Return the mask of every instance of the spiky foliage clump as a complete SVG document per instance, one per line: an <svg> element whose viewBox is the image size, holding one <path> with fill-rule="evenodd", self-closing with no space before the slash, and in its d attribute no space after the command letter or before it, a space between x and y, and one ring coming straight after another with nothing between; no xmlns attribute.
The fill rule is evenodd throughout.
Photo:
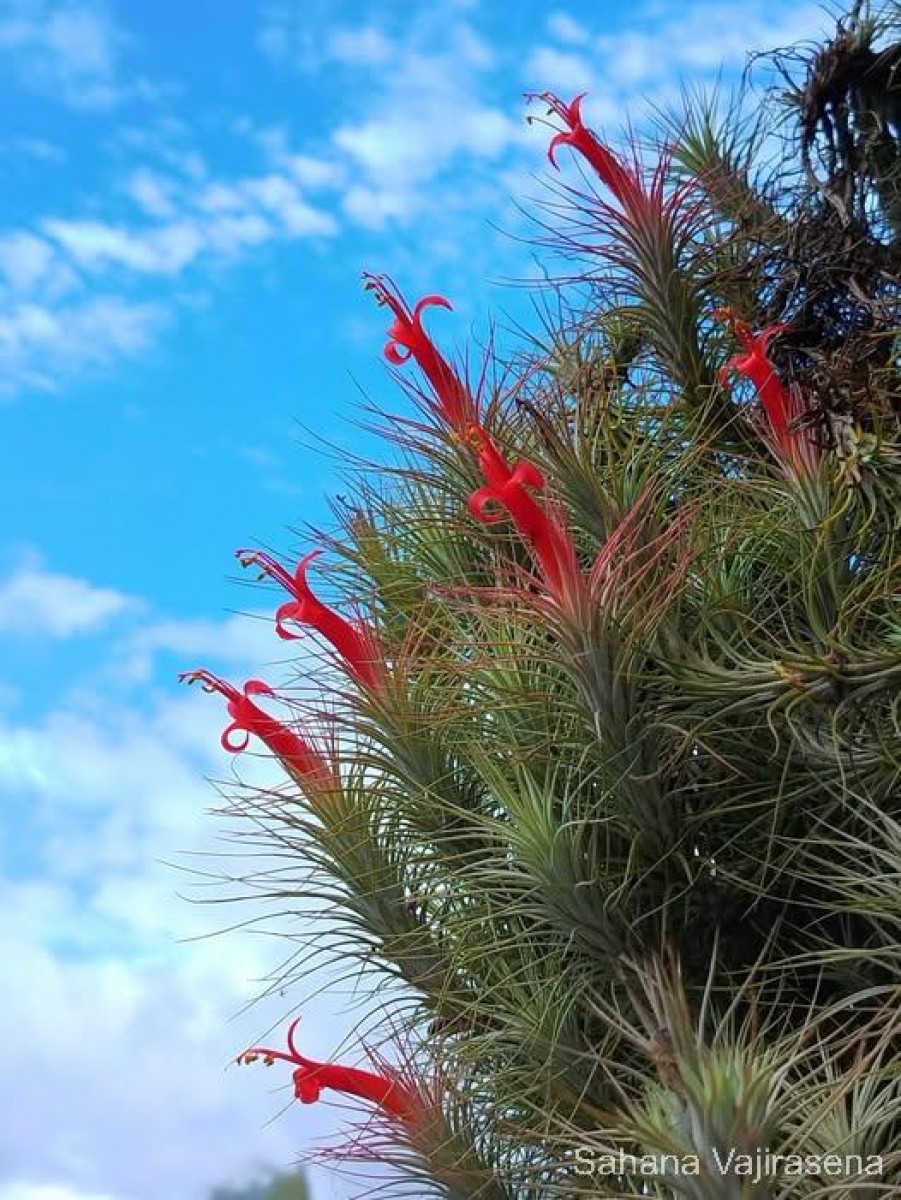
<svg viewBox="0 0 901 1200"><path fill-rule="evenodd" d="M437 352L421 321L382 280L373 285L397 316L389 349L421 409L421 419L391 418L387 431L399 450L389 468L356 476L324 539L345 625L313 605L304 573L281 617L317 626L338 652L339 683L317 713L329 725L330 771L298 769L271 730L232 697L230 712L281 756L293 780L286 792L237 798L280 867L248 880L288 908L311 896L325 906L322 945L403 985L388 1019L403 1041L374 1063L403 1102L369 1109L346 1154L396 1162L412 1195L511 1200L564 1196L877 1197L901 1190L901 624L898 543L901 454L898 425L896 184L898 23L853 13L794 89L804 172L793 179L788 159L762 183L750 153L760 139L698 101L679 119L662 117L667 139L653 176L616 158L582 126L579 110L547 96L558 138L584 156L585 185L557 193L555 236L582 255L581 289L559 293L560 320L536 343L469 383ZM811 166L819 146L825 181Z"/></svg>

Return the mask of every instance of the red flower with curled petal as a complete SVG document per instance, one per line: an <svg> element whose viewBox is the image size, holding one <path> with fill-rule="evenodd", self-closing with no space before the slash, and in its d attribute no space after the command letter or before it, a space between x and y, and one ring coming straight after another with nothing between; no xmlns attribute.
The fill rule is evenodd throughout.
<svg viewBox="0 0 901 1200"><path fill-rule="evenodd" d="M519 534L532 549L548 587L557 598L561 599L581 589L583 579L571 535L562 516L552 516L536 501L533 491L543 492L547 483L542 473L534 463L523 459L513 469L486 434L479 442L479 463L486 480L486 485L471 495L469 502L470 513L482 523L493 523L503 519L503 513L490 510L489 505L496 504L508 512Z"/></svg>
<svg viewBox="0 0 901 1200"><path fill-rule="evenodd" d="M294 1034L300 1023L299 1018L292 1023L287 1032L287 1052L255 1046L238 1056L238 1064L248 1064L262 1058L266 1065L271 1065L277 1060L297 1065L293 1075L295 1098L306 1104L313 1103L320 1099L323 1089L329 1089L364 1099L376 1105L387 1113L405 1120L414 1116L419 1106L418 1097L397 1078L391 1075L330 1063L319 1063L302 1055L295 1045Z"/></svg>
<svg viewBox="0 0 901 1200"><path fill-rule="evenodd" d="M365 288L373 292L379 304L388 306L396 317L388 332L389 340L385 348L385 356L393 365L401 365L413 357L428 380L437 398L434 410L454 431L462 433L476 417L476 405L469 388L459 377L423 328L422 315L426 308L436 306L451 309L450 301L439 295L430 295L420 299L412 312L396 285L386 276L379 276L366 273L363 277L366 281Z"/></svg>
<svg viewBox="0 0 901 1200"><path fill-rule="evenodd" d="M633 209L646 201L646 195L642 181L638 173L623 166L617 158L584 123L581 114L582 103L587 92L577 96L567 105L552 92L530 94L528 99L539 99L548 104L553 113L560 117L569 129L556 133L549 145L548 156L553 166L557 169L556 148L561 145L568 145L582 154L623 207Z"/></svg>
<svg viewBox="0 0 901 1200"><path fill-rule="evenodd" d="M330 764L301 737L285 725L262 710L253 700L253 696L275 696L273 689L261 680L249 680L241 691L203 668L180 674L179 679L190 684L200 682L205 691L221 694L227 701L227 711L233 722L221 734L221 745L230 753L240 753L246 749L251 735L256 735L291 772L308 782L334 783L335 776ZM236 742L232 738L235 732L244 733L244 737Z"/></svg>
<svg viewBox="0 0 901 1200"><path fill-rule="evenodd" d="M784 451L790 449L793 438L790 428L794 415L795 405L789 388L783 384L767 354L770 343L790 327L787 323L773 323L757 333L730 308L720 308L713 311L714 319L727 321L733 332L745 349L745 353L733 355L719 371L718 376L721 387L725 385L731 373L736 372L746 375L754 384L763 407L776 445Z"/></svg>
<svg viewBox="0 0 901 1200"><path fill-rule="evenodd" d="M258 565L264 573L283 585L294 599L280 606L276 613L276 630L280 637L287 640L301 636L286 629L285 622L290 621L310 626L322 634L338 653L353 675L367 688L376 689L384 680L383 655L374 631L366 625L352 623L323 603L314 595L307 580L307 571L310 563L324 551L316 550L306 555L299 563L293 575L266 552L241 549L235 552L243 566Z"/></svg>
<svg viewBox="0 0 901 1200"><path fill-rule="evenodd" d="M747 376L754 383L774 433L780 435L787 432L791 405L788 390L779 378L774 365L767 356L769 346L772 341L791 327L786 323L773 323L757 333L752 332L749 323L738 317L732 308L720 308L713 311L714 318L727 321L733 332L745 349L745 354L735 354L719 371L719 380L722 387L731 373L736 371Z"/></svg>

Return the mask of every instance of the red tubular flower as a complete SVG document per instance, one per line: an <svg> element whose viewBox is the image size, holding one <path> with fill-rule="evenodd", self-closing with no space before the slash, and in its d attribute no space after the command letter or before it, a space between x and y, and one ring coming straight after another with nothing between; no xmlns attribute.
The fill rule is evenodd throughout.
<svg viewBox="0 0 901 1200"><path fill-rule="evenodd" d="M242 1053L237 1060L239 1064L249 1064L261 1057L268 1066L279 1060L294 1064L297 1068L293 1073L295 1097L303 1103L308 1104L319 1101L323 1089L327 1088L370 1101L387 1113L402 1119L410 1119L419 1107L417 1097L398 1079L386 1074L329 1063L320 1063L305 1057L298 1051L294 1039L295 1032L300 1023L299 1018L290 1025L287 1035L288 1052L261 1047L254 1047Z"/></svg>
<svg viewBox="0 0 901 1200"><path fill-rule="evenodd" d="M233 722L221 734L221 745L230 752L239 753L246 749L251 734L257 736L292 772L309 781L334 781L334 774L328 763L302 738L281 722L265 713L251 698L258 695L274 696L274 690L262 680L249 680L241 691L203 668L180 674L180 680L189 684L200 682L205 691L219 693L228 700L227 711ZM236 742L232 737L235 732L244 733L244 737Z"/></svg>
<svg viewBox="0 0 901 1200"><path fill-rule="evenodd" d="M746 353L734 355L718 372L719 383L723 387L733 370L745 375L754 383L767 419L771 444L794 473L805 475L814 470L820 458L821 450L814 433L809 426L796 428L795 424L805 413L804 399L798 387L783 384L767 354L770 342L790 327L786 322L773 324L756 333L729 308L714 309L713 318L727 321L744 348Z"/></svg>
<svg viewBox="0 0 901 1200"><path fill-rule="evenodd" d="M277 632L282 639L293 639L299 636L286 628L285 621L312 626L326 638L338 653L351 672L365 688L378 688L383 676L383 661L375 634L368 626L353 624L323 603L313 594L306 577L309 564L324 551L316 550L305 556L298 565L293 576L271 556L261 551L239 550L235 553L245 567L255 563L266 574L280 583L295 598L278 608L275 619Z"/></svg>
<svg viewBox="0 0 901 1200"><path fill-rule="evenodd" d="M745 354L735 354L718 372L719 384L724 387L730 374L736 371L747 376L754 384L767 417L774 442L779 449L785 452L790 450L795 439L790 427L795 416L796 405L789 388L783 384L767 354L770 342L791 327L785 323L772 324L757 333L753 332L747 322L741 319L730 308L714 309L713 318L727 321L745 350Z"/></svg>
<svg viewBox="0 0 901 1200"><path fill-rule="evenodd" d="M379 304L388 306L396 317L388 332L389 340L385 348L385 356L393 365L402 365L412 356L429 381L437 398L436 413L456 432L463 433L476 416L475 403L469 389L436 347L422 326L422 313L430 306L453 308L447 299L438 295L430 295L420 299L412 311L393 282L386 276L367 274L363 276L366 281L365 287L373 292Z"/></svg>
<svg viewBox="0 0 901 1200"><path fill-rule="evenodd" d="M568 145L582 154L624 208L634 208L646 199L642 180L636 171L626 168L583 122L581 110L585 93L577 95L568 106L553 93L545 92L528 98L539 99L548 104L552 111L565 122L569 129L556 133L548 147L548 156L553 166L557 168L556 149L559 145Z"/></svg>
<svg viewBox="0 0 901 1200"><path fill-rule="evenodd" d="M489 509L488 505L495 504L507 510L519 534L531 547L548 587L559 600L581 585L582 577L571 535L563 519L549 514L536 500L531 491L543 491L546 485L545 477L531 461L523 460L512 469L489 438L485 437L480 442L479 463L486 480L486 486L474 492L469 501L470 513L482 523L492 523L503 519L503 513Z"/></svg>
<svg viewBox="0 0 901 1200"><path fill-rule="evenodd" d="M732 330L745 349L746 353L734 355L719 371L719 380L722 387L733 370L745 375L754 383L774 434L781 441L788 430L792 405L789 392L779 378L774 365L767 356L769 343L790 327L785 323L772 324L755 334L747 322L737 317L731 308L714 309L714 317L728 322Z"/></svg>

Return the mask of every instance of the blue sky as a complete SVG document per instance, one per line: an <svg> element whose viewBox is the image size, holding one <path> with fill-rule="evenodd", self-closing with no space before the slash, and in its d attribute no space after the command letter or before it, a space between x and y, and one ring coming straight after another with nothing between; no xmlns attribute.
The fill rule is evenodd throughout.
<svg viewBox="0 0 901 1200"><path fill-rule="evenodd" d="M693 0L617 6L578 0L347 2L336 0L0 0L0 425L5 453L0 485L0 803L0 904L15 917L0 934L0 1020L9 1040L0 1059L0 1091L15 1107L0 1133L0 1200L185 1200L287 1164L340 1122L323 1104L275 1117L286 1098L267 1076L223 1070L234 1053L282 1018L292 1001L277 996L243 1012L286 951L276 939L239 934L186 942L225 925L234 914L187 904L173 861L219 847L209 777L228 778L237 767L218 748L222 711L216 701L177 689L176 670L204 663L236 678L262 674L278 683L281 649L264 614L271 597L235 582L234 547L266 543L290 555L304 549L289 528L325 519L324 496L340 488L335 461L317 450L302 427L346 450L379 451L349 424L362 392L388 407L405 403L380 361L386 318L359 286L362 269L392 272L409 296L438 291L454 300L455 314L431 313L431 329L455 352L494 313L524 315L523 294L497 283L535 270L519 205L542 197L547 132L525 126L524 90L590 91L585 114L614 141L625 113L639 125L643 104L675 102L679 80L735 79L748 50L789 43L829 26L818 6ZM311 1052L331 1055L356 1021L336 987L303 1007ZM354 1194L348 1185L319 1174L316 1198ZM267 780L268 766L248 758L237 766L244 778Z"/></svg>

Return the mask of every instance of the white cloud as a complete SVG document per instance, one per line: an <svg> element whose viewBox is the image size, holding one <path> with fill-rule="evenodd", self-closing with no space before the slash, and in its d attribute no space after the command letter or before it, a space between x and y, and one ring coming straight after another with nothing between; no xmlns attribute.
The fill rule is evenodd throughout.
<svg viewBox="0 0 901 1200"><path fill-rule="evenodd" d="M658 39L647 34L637 32L627 31L614 40L602 44L602 51L609 50L607 66L612 78L622 85L631 87L640 85L642 81L654 74L657 66L656 60L660 50ZM671 50L673 65L679 58L679 51L674 45Z"/></svg>
<svg viewBox="0 0 901 1200"><path fill-rule="evenodd" d="M345 67L380 67L390 62L397 52L396 43L381 29L372 24L351 25L335 23L333 7L325 0L301 0L303 2L270 4L265 7L258 42L260 48L269 59L304 71L318 72L334 64Z"/></svg>
<svg viewBox="0 0 901 1200"><path fill-rule="evenodd" d="M297 649L289 651L274 631L274 603L272 609L251 613L234 615L218 621L204 618L160 619L145 624L122 640L115 649L114 671L135 683L143 682L152 676L158 656L164 654L180 658L184 670L220 662L227 670L259 675L265 668L289 654L294 657Z"/></svg>
<svg viewBox="0 0 901 1200"><path fill-rule="evenodd" d="M417 37L415 30L393 67L376 80L375 92L365 103L365 116L345 121L332 134L333 145L354 164L353 181L342 199L345 212L357 222L374 228L394 218L408 219L424 205L429 194L448 170L466 171L499 159L503 152L522 141L522 122L479 98L481 76L492 64L492 52L468 27L458 25L446 30L439 49L432 35Z"/></svg>
<svg viewBox="0 0 901 1200"><path fill-rule="evenodd" d="M76 958L8 930L1 935L0 1020L16 1034L5 1050L0 1076L6 1095L16 1095L0 1130L0 1154L11 1200L94 1200L99 1197L146 1200L165 1195L177 1200L198 1200L220 1182L238 1183L262 1174L267 1164L286 1167L309 1141L335 1126L327 1107L290 1112L268 1129L263 1126L288 1102L289 1091L266 1095L288 1080L233 1068L234 1055L286 1011L283 999L234 1021L234 1015L255 993L247 977L264 966L260 956L236 951L234 942L193 943L140 959L93 954ZM304 1006L312 1053L329 1053L328 1007L321 1004ZM83 919L83 911L72 906L67 921ZM160 903L158 895L145 894L144 907Z"/></svg>
<svg viewBox="0 0 901 1200"><path fill-rule="evenodd" d="M293 149L288 131L284 126L270 126L258 127L247 120L242 130L263 149L273 168L281 175L295 182L303 189L312 191L336 188L344 182L347 174L345 166L332 157L326 158L306 152L298 152Z"/></svg>
<svg viewBox="0 0 901 1200"><path fill-rule="evenodd" d="M233 183L217 180L208 183L195 194L194 203L198 209L204 212L219 212L240 210L246 203L245 198L238 183Z"/></svg>
<svg viewBox="0 0 901 1200"><path fill-rule="evenodd" d="M598 80L597 73L588 60L582 55L545 46L536 48L525 60L523 74L529 88L541 91L545 90L558 91L568 100L577 93L591 91L596 87Z"/></svg>
<svg viewBox="0 0 901 1200"><path fill-rule="evenodd" d="M267 54L306 72L319 74L333 66L353 80L342 120L328 133L338 169L344 177L340 203L343 214L355 225L377 230L391 223L409 223L431 199L451 217L446 201L454 192L462 199L461 180L493 163L524 140L522 114L497 107L486 95L498 62L497 50L480 36L471 22L473 6L444 0L438 6L409 10L396 36L372 25L330 27L318 5L280 5L267 9L260 43ZM269 131L270 145L286 164L284 139ZM323 179L337 175L335 164L327 159Z"/></svg>
<svg viewBox="0 0 901 1200"><path fill-rule="evenodd" d="M415 197L409 190L401 188L393 190L385 185L377 188L358 185L347 189L342 199L342 207L347 216L358 225L364 228L379 230L389 221L405 219L416 210L417 204Z"/></svg>
<svg viewBox="0 0 901 1200"><path fill-rule="evenodd" d="M81 712L68 709L49 713L36 724L5 726L0 759L0 786L7 792L33 791L50 807L57 818L79 824L84 809L105 812L115 827L118 818L128 816L134 828L114 831L136 835L130 847L125 840L115 848L116 865L135 865L143 851L139 838L154 837L162 826L186 826L181 797L189 793L195 799L203 783L177 750L173 750L155 726L156 718L125 711ZM64 866L67 874L80 869L90 870L109 851L112 843L95 842L96 829L91 831L90 859L81 865L71 857ZM207 715L206 732L212 734L216 725L216 701L211 701L205 713L195 702L186 713L184 704L178 706L182 715L198 721ZM153 762L152 779L145 778L147 764ZM212 736L209 745L214 748L217 740ZM118 861L130 855L126 864Z"/></svg>
<svg viewBox="0 0 901 1200"><path fill-rule="evenodd" d="M61 263L52 244L46 240L26 230L18 230L0 238L0 271L11 292L28 296L41 288L46 294L57 295L71 289L77 283L74 273Z"/></svg>
<svg viewBox="0 0 901 1200"><path fill-rule="evenodd" d="M125 39L103 7L92 0L5 0L0 10L0 53L5 53L23 84L82 108L109 108L124 94L119 79L119 56Z"/></svg>
<svg viewBox="0 0 901 1200"><path fill-rule="evenodd" d="M130 175L125 184L125 191L148 216L162 219L174 217L176 210L172 181L152 170L143 167L137 169Z"/></svg>
<svg viewBox="0 0 901 1200"><path fill-rule="evenodd" d="M567 44L578 45L584 44L588 38L588 34L584 26L565 13L561 12L554 12L547 18L547 25L550 33L558 40Z"/></svg>
<svg viewBox="0 0 901 1200"><path fill-rule="evenodd" d="M597 37L596 44L605 77L626 88L637 89L652 81L657 88L663 88L681 75L705 73L711 78L720 67L741 68L752 50L791 44L835 25L820 6L808 3L773 10L763 3L745 7L740 21L735 20L735 5L720 3L694 4L674 12L649 16L651 10L638 10L636 27Z"/></svg>
<svg viewBox="0 0 901 1200"><path fill-rule="evenodd" d="M243 188L244 193L279 221L284 230L290 235L299 237L315 235L330 236L337 232L339 226L331 214L317 209L305 201L295 182L287 176L273 173L268 175L246 181Z"/></svg>
<svg viewBox="0 0 901 1200"><path fill-rule="evenodd" d="M394 44L384 33L372 26L364 26L360 28L340 28L333 31L328 41L328 52L334 59L347 65L360 66L381 66L390 61L395 52Z"/></svg>
<svg viewBox="0 0 901 1200"><path fill-rule="evenodd" d="M110 266L123 267L139 273L177 274L196 257L203 243L201 232L191 222L181 221L165 226L134 230L118 227L96 220L71 220L51 219L44 222L44 231L81 266L96 270Z"/></svg>
<svg viewBox="0 0 901 1200"><path fill-rule="evenodd" d="M16 138L9 144L9 148L18 155L24 155L39 162L48 163L61 163L67 161L68 153L61 147L45 139L21 136Z"/></svg>
<svg viewBox="0 0 901 1200"><path fill-rule="evenodd" d="M100 294L54 306L28 302L14 305L5 316L0 316L0 395L14 393L24 388L40 391L57 391L61 380L86 369L108 366L113 361L136 354L150 346L167 317L158 303L133 302L118 296Z"/></svg>
<svg viewBox="0 0 901 1200"><path fill-rule="evenodd" d="M16 1098L0 1125L0 1200L197 1200L219 1183L239 1184L287 1166L337 1129L335 1110L326 1104L291 1110L268 1125L291 1098L288 1073L227 1070L239 1050L263 1037L278 1044L290 1006L302 1002L304 1044L312 1056L329 1057L358 1019L342 1013L345 993L310 997L327 980L321 974L309 981L309 994L274 995L245 1011L297 944L235 932L221 939L208 936L232 922L263 915L263 901L239 909L186 903L179 892L207 900L224 892L209 885L210 873L242 871L247 862L219 856L235 847L215 840L226 819L205 812L218 798L203 776L228 776L237 764L242 778L279 786L283 776L264 757L244 755L237 762L220 749L217 737L228 719L221 697L141 685L143 699L108 688L93 674L79 699L0 731L0 798L15 838L0 854L0 906L18 916L0 929L0 1025L15 1032L0 1061L0 1093ZM148 652L239 649L238 619L220 625L161 621L147 627ZM201 872L194 879L165 864L174 861Z"/></svg>
<svg viewBox="0 0 901 1200"><path fill-rule="evenodd" d="M243 212L233 215L224 215L208 224L204 230L206 241L206 250L232 258L242 257L243 252L271 240L274 236L272 224L262 215L256 212Z"/></svg>
<svg viewBox="0 0 901 1200"><path fill-rule="evenodd" d="M264 21L258 36L258 44L263 53L275 60L283 60L289 57L294 49L292 36L294 32L289 16L286 16L280 7L270 6L266 9Z"/></svg>
<svg viewBox="0 0 901 1200"><path fill-rule="evenodd" d="M258 249L278 241L334 237L340 224L326 202L312 203L307 193L333 190L342 174L330 164L316 158L262 145L268 168L260 173L218 178L211 175L200 157L183 148L177 155L165 154L166 168L151 165L158 149L148 135L138 149L151 160L129 171L119 188L138 210L112 221L101 216L50 215L36 221L34 229L11 229L0 237L0 395L22 390L51 391L74 375L147 349L168 318L168 309L177 301L171 286L190 271L203 282L202 273L223 263L236 264Z"/></svg>
<svg viewBox="0 0 901 1200"><path fill-rule="evenodd" d="M221 697L164 686L158 671L134 687L116 671L115 645L110 660L88 676L79 692L26 720L0 720L0 908L16 917L0 927L0 1026L11 1032L0 1060L0 1093L9 1098L0 1127L0 1200L203 1200L219 1184L238 1186L290 1167L324 1141L334 1141L349 1118L346 1104L293 1105L289 1070L237 1070L233 1058L251 1043L282 1044L287 1017L303 1012L302 1046L314 1058L360 1062L360 1051L347 1049L363 1013L349 1004L362 976L342 981L320 968L283 993L277 985L287 959L298 954L310 918L303 900L268 908L262 897L246 905L208 903L219 898L252 893L227 879L269 866L256 847L244 848L221 835L240 821L207 811L221 799L203 777L232 778L268 788L284 786L283 774L262 754L228 755L219 747L219 734L229 719ZM234 617L218 623L157 618L132 638L156 662L164 652L246 660L278 644L271 623ZM311 1169L315 1195L349 1198L363 1186ZM111 591L81 580L75 601ZM71 579L51 577L62 599L72 599ZM262 924L213 938L222 928L262 918Z"/></svg>
<svg viewBox="0 0 901 1200"><path fill-rule="evenodd" d="M37 635L54 638L66 638L104 628L115 617L138 606L137 600L115 589L98 587L80 578L46 570L36 558L22 564L5 580L0 582L0 634Z"/></svg>
<svg viewBox="0 0 901 1200"><path fill-rule="evenodd" d="M341 183L345 173L339 164L301 154L287 154L284 160L284 167L302 186L311 188L332 187Z"/></svg>

